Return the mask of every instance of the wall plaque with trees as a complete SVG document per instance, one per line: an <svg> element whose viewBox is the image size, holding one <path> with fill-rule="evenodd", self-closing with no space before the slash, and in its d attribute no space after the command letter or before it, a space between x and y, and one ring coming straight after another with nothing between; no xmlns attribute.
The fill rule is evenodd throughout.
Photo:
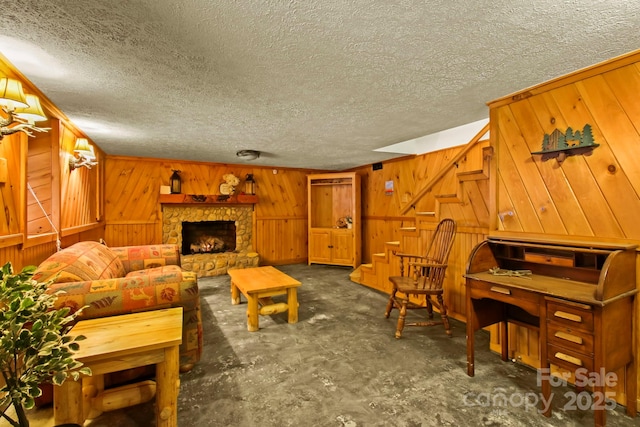
<svg viewBox="0 0 640 427"><path fill-rule="evenodd" d="M564 134L559 129L555 129L551 134L544 134L542 145L542 150L530 154L542 154L541 160L545 161L549 159L555 158L560 162L564 160L567 156L578 155L590 155L594 149L600 145L594 142L591 125L585 124L582 130L574 130L569 126Z"/></svg>

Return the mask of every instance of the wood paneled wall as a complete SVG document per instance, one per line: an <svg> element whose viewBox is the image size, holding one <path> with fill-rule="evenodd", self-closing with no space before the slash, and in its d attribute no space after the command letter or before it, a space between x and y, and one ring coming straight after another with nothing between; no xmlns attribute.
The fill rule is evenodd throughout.
<svg viewBox="0 0 640 427"><path fill-rule="evenodd" d="M16 270L26 265L38 264L57 250L56 239L60 238L62 247L85 239L98 240L103 234L103 226L99 222L101 207L102 173L99 168L90 170L85 168L69 171L69 159L72 155L76 137L85 137L55 105L5 59L0 56L0 76L14 78L21 81L25 92L37 95L49 120L39 125L51 128L47 133L37 133L32 138L20 132L3 138L0 142L0 158L6 160L7 178L5 182L0 182L0 264L11 262ZM98 161L102 163L104 153L95 145ZM33 189L35 196L29 191L29 186Z"/></svg>
<svg viewBox="0 0 640 427"><path fill-rule="evenodd" d="M307 257L306 175L312 171L292 169L278 169L245 165L236 165L118 157L109 157L106 162L105 195L106 240L110 245L117 246L158 243L162 243L162 213L159 199L160 185L168 185L172 170L180 170L182 181L182 194L220 194L219 185L224 181L222 176L230 172L243 180L236 191L242 191L245 176L250 173L254 175L259 202L255 206L254 250L259 253L262 264L280 264L305 262Z"/></svg>
<svg viewBox="0 0 640 427"><path fill-rule="evenodd" d="M498 172L494 177L495 207L493 228L506 232L611 239L615 241L640 241L640 224L636 214L640 209L640 164L636 161L640 156L640 105L637 94L640 87L640 54L632 55L496 101L490 104L491 130ZM553 159L545 161L530 152L541 151L543 136L557 129L564 133L567 128L581 129L587 124L591 125L595 143L600 144L591 155L568 156L562 163ZM498 215L506 212L513 213L509 215Z"/></svg>

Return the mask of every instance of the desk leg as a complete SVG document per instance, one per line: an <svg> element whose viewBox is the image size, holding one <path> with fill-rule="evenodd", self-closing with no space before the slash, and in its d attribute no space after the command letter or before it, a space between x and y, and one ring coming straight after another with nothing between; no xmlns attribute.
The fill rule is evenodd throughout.
<svg viewBox="0 0 640 427"><path fill-rule="evenodd" d="M467 358L467 372L468 376L473 377L475 373L474 372L474 344L475 322L474 323L475 316L475 312L473 307L473 303L471 298L466 298L466 316L467 320L466 329ZM467 286L467 296L471 292Z"/></svg>
<svg viewBox="0 0 640 427"><path fill-rule="evenodd" d="M637 414L637 402L636 398L637 392L637 381L633 380L636 378L637 372L635 357L626 367L625 371L626 393L627 400L626 405L626 414L631 417L635 418Z"/></svg>
<svg viewBox="0 0 640 427"><path fill-rule="evenodd" d="M258 308L258 299L257 295L253 294L249 294L247 297L248 304L247 313L247 322L248 331L251 332L258 331L259 327L259 323L258 316L259 313Z"/></svg>
<svg viewBox="0 0 640 427"><path fill-rule="evenodd" d="M506 320L499 323L500 338L501 344L501 360L505 362L509 360L509 350L508 323ZM502 318L507 319L506 314Z"/></svg>
<svg viewBox="0 0 640 427"><path fill-rule="evenodd" d="M552 403L553 395L550 380L551 376L550 361L549 363L547 342L546 301L542 301L540 305L539 320L539 330L538 334L539 340L539 352L540 368L537 373L540 383L542 398L542 414L546 417L550 417L552 413L553 401Z"/></svg>
<svg viewBox="0 0 640 427"><path fill-rule="evenodd" d="M605 387L601 385L599 386L597 385L593 387L594 396L598 396L595 401L599 403L599 408L594 409L594 419L595 423L594 423L596 427L602 427L606 426L606 411L604 408L605 402L597 400L605 395Z"/></svg>
<svg viewBox="0 0 640 427"><path fill-rule="evenodd" d="M84 423L83 397L82 386L82 380L76 381L68 379L62 385L54 387L54 421L56 425L68 423L83 425Z"/></svg>
<svg viewBox="0 0 640 427"><path fill-rule="evenodd" d="M172 346L165 349L164 361L156 364L156 405L155 409L156 417L156 427L177 427L177 401L179 386L179 346Z"/></svg>
<svg viewBox="0 0 640 427"><path fill-rule="evenodd" d="M295 287L287 288L287 294L288 316L288 323L297 323L298 319L298 309L297 290Z"/></svg>
<svg viewBox="0 0 640 427"><path fill-rule="evenodd" d="M231 299L232 305L236 305L240 304L240 293L238 288L234 283L232 279L231 284Z"/></svg>

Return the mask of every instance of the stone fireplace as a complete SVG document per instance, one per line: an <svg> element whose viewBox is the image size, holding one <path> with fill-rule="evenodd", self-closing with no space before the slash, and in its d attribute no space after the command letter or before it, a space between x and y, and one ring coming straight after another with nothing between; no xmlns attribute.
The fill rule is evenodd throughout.
<svg viewBox="0 0 640 427"><path fill-rule="evenodd" d="M163 243L178 245L181 249L181 263L184 270L196 272L199 277L224 275L230 267L258 267L259 257L254 251L252 238L253 220L253 207L240 205L229 206L190 204L173 205L164 203L162 208L163 218ZM216 250L196 250L200 248L207 248L209 244L215 245L215 238L224 241L224 248ZM235 241L229 241L232 232L235 236Z"/></svg>

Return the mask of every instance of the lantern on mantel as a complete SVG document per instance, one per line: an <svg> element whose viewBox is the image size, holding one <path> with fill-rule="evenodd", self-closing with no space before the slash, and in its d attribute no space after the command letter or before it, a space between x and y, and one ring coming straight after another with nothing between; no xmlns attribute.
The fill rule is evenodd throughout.
<svg viewBox="0 0 640 427"><path fill-rule="evenodd" d="M250 195L254 195L255 193L255 181L253 175L254 174L247 174L245 180L245 194Z"/></svg>
<svg viewBox="0 0 640 427"><path fill-rule="evenodd" d="M177 194L181 193L181 179L179 173L182 171L178 170L173 170L172 169L173 173L170 178L170 190L171 194Z"/></svg>

